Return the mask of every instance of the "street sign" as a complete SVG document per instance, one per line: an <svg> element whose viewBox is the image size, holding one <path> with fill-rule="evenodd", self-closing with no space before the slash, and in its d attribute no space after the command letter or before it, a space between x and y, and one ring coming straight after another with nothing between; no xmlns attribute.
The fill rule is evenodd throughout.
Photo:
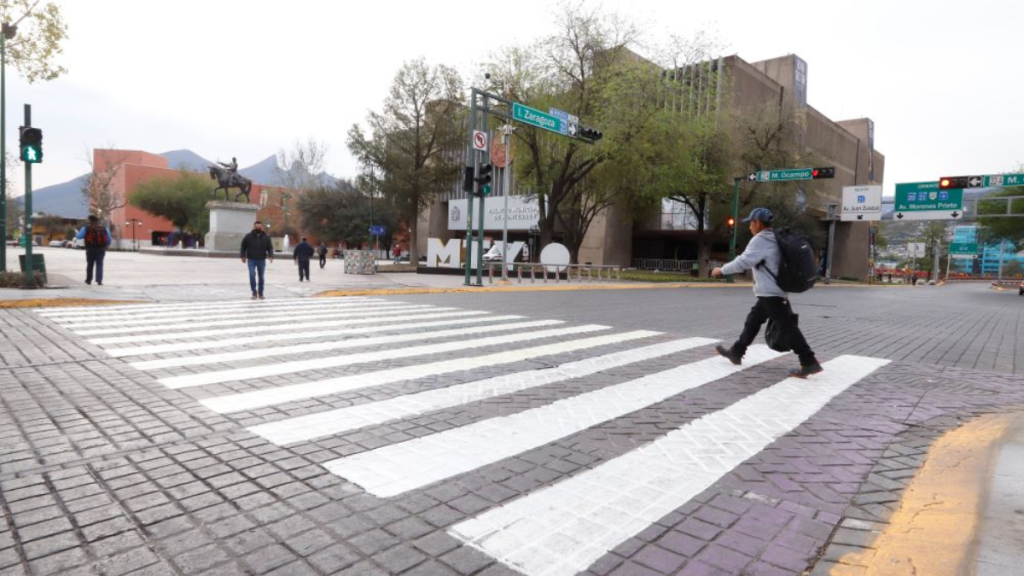
<svg viewBox="0 0 1024 576"><path fill-rule="evenodd" d="M979 245L976 243L951 243L949 249L949 256L955 258L976 258L979 251Z"/></svg>
<svg viewBox="0 0 1024 576"><path fill-rule="evenodd" d="M517 102L513 102L512 107L512 115L514 120L536 127L551 131L563 135L568 135L568 122L558 117L524 105Z"/></svg>
<svg viewBox="0 0 1024 576"><path fill-rule="evenodd" d="M983 187L1009 187L1024 186L1024 174L1001 174L999 175L989 175L983 177Z"/></svg>
<svg viewBox="0 0 1024 576"><path fill-rule="evenodd" d="M897 221L910 220L955 220L963 218L963 189L956 189L940 190L938 182L920 182L896 184L894 203L894 217Z"/></svg>
<svg viewBox="0 0 1024 576"><path fill-rule="evenodd" d="M749 181L768 182L802 180L809 180L813 179L813 168L806 168L804 169L798 169L776 170L753 172L749 173L747 177Z"/></svg>
<svg viewBox="0 0 1024 576"><path fill-rule="evenodd" d="M565 132L559 132L576 139L579 135L579 119L578 117L567 112L554 107L550 107L549 110L550 115L557 117L565 124L566 128Z"/></svg>
<svg viewBox="0 0 1024 576"><path fill-rule="evenodd" d="M882 214L882 186L854 186L843 188L843 198L840 221L880 221Z"/></svg>
<svg viewBox="0 0 1024 576"><path fill-rule="evenodd" d="M926 243L907 243L907 256L911 258L918 257L924 257L926 254Z"/></svg>
<svg viewBox="0 0 1024 576"><path fill-rule="evenodd" d="M487 147L488 136L486 132L474 130L473 135L473 148L476 150L485 151Z"/></svg>
<svg viewBox="0 0 1024 576"><path fill-rule="evenodd" d="M386 227L382 225L372 225L369 229L370 234L374 236L383 236L386 232Z"/></svg>

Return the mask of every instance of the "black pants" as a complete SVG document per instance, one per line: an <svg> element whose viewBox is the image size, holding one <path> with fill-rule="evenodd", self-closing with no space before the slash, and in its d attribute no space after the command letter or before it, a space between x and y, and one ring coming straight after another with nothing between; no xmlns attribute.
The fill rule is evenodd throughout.
<svg viewBox="0 0 1024 576"><path fill-rule="evenodd" d="M732 348L742 356L758 334L762 325L770 318L773 322L777 324L788 337L788 341L794 353L798 355L801 365L808 365L816 362L815 356L798 327L794 322L791 307L788 299L777 297L758 297L757 302L752 308L746 319L743 331Z"/></svg>
<svg viewBox="0 0 1024 576"><path fill-rule="evenodd" d="M91 283L94 275L94 267L96 281L101 284L103 281L103 270L105 253L106 249L103 247L86 247L87 269L86 283Z"/></svg>
<svg viewBox="0 0 1024 576"><path fill-rule="evenodd" d="M300 281L304 279L308 281L310 277L310 260L306 259L298 259L298 264Z"/></svg>
<svg viewBox="0 0 1024 576"><path fill-rule="evenodd" d="M321 270L325 267L327 259L327 255L322 253L319 257L319 262Z"/></svg>

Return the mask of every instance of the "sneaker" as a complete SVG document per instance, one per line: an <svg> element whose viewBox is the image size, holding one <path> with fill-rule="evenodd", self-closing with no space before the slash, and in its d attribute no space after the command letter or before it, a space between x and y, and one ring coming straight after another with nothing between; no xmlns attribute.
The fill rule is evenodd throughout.
<svg viewBox="0 0 1024 576"><path fill-rule="evenodd" d="M728 359L732 364L737 365L741 365L742 361L742 356L735 353L731 348L727 349L721 345L717 345L716 350L718 354Z"/></svg>
<svg viewBox="0 0 1024 576"><path fill-rule="evenodd" d="M90 281L85 281L86 286L87 285L91 285L93 283Z"/></svg>
<svg viewBox="0 0 1024 576"><path fill-rule="evenodd" d="M101 285L102 287L103 283L98 281L97 281L97 285Z"/></svg>
<svg viewBox="0 0 1024 576"><path fill-rule="evenodd" d="M252 300L257 300L257 294L253 293L251 297Z"/></svg>
<svg viewBox="0 0 1024 576"><path fill-rule="evenodd" d="M821 373L825 369L817 362L807 365L802 365L798 368L790 369L790 377L805 378L811 375Z"/></svg>
<svg viewBox="0 0 1024 576"><path fill-rule="evenodd" d="M264 300L264 297L261 293L259 296L258 294L258 299L260 300Z"/></svg>

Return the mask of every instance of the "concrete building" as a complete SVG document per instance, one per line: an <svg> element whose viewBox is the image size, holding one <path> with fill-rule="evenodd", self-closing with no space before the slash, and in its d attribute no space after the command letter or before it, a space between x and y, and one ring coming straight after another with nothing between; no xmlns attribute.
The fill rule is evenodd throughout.
<svg viewBox="0 0 1024 576"><path fill-rule="evenodd" d="M739 109L775 103L793 105L804 117L803 143L807 150L836 167L835 180L823 181L823 190L801 199L808 213L822 219L822 227L828 229L830 215L838 216L844 186L880 184L883 180L885 158L874 146L874 123L868 118L833 121L808 104L808 72L806 63L794 54L751 64L734 55L684 71L691 86L698 87L694 97L697 103L712 114L718 105L729 105ZM631 223L622 208L613 206L598 216L585 237L579 256L581 262L630 266L641 259L696 260L696 220L684 205L666 201L661 212ZM870 275L868 222L835 222L832 276L865 279ZM428 238L436 238L444 242L452 238L465 238L465 192L455 190L443 197L421 215L419 228L429 233L419 235L419 251L426 254ZM528 196L516 196L514 191L511 197L509 240L534 243L538 211L535 200ZM487 234L495 240L501 237L501 190L487 199ZM712 259L726 259L726 239L719 237L712 247Z"/></svg>

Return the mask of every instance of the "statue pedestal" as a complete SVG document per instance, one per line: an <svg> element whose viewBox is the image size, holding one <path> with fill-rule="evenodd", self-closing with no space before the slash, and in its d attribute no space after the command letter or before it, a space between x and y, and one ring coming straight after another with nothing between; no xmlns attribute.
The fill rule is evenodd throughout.
<svg viewBox="0 0 1024 576"><path fill-rule="evenodd" d="M209 201L206 205L210 212L210 230L205 237L205 249L212 252L233 252L237 254L240 250L242 240L253 228L259 206L240 202Z"/></svg>

